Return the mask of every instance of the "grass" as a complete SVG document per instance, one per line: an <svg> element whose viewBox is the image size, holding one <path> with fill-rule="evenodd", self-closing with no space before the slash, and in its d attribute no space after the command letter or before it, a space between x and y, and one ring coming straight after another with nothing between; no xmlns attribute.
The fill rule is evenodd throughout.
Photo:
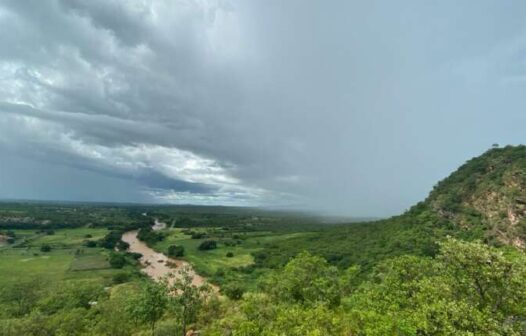
<svg viewBox="0 0 526 336"><path fill-rule="evenodd" d="M48 281L58 281L63 279L65 274L68 270L70 264L74 258L73 253L65 253L62 251L53 251L44 255L38 254L36 250L18 249L2 249L0 252L0 287L1 287L21 281L28 281L37 278Z"/></svg>
<svg viewBox="0 0 526 336"><path fill-rule="evenodd" d="M185 235L182 229L166 229L167 237L162 241L155 244L153 248L160 252L167 253L169 245L179 245L185 247L185 255L183 258L191 263L198 273L208 277L212 277L211 280L219 284L230 281L234 279L247 283L255 279L257 277L247 273L242 269L254 264L253 253L262 250L269 245L276 242L303 236L308 232L286 233L274 233L267 231L245 232L236 232L235 234L240 239L233 239L232 236L226 236L216 228L205 228L193 229L194 232L199 231L207 233L207 238L199 239L192 239L189 235ZM204 251L198 249L198 247L203 241L208 239L216 240L219 243L216 249ZM241 243L233 246L228 246L225 242L234 240ZM233 255L231 258L226 256L230 251ZM218 273L226 273L226 279L225 275L217 276Z"/></svg>
<svg viewBox="0 0 526 336"><path fill-rule="evenodd" d="M76 256L72 262L70 266L70 271L78 271L97 270L106 269L110 268L110 266L106 256L102 254L98 253L99 254L80 255Z"/></svg>
<svg viewBox="0 0 526 336"><path fill-rule="evenodd" d="M65 280L82 280L86 279L95 280L108 284L114 274L123 270L111 269L107 259L107 251L99 248L87 248L82 245L89 235L94 240L101 238L107 233L107 229L94 228L55 229L54 234L50 235L32 230L14 230L17 239L14 245L0 246L0 287L10 285L16 282L38 279L48 283L54 283ZM40 252L40 247L45 244L52 246L51 252Z"/></svg>
<svg viewBox="0 0 526 336"><path fill-rule="evenodd" d="M108 231L107 229L99 228L73 228L71 229L65 229L55 230L53 235L39 234L38 233L36 238L29 241L27 246L32 247L39 247L44 244L48 244L57 249L69 249L82 247L83 242L88 239L95 240L102 238ZM86 237L91 236L91 239Z"/></svg>

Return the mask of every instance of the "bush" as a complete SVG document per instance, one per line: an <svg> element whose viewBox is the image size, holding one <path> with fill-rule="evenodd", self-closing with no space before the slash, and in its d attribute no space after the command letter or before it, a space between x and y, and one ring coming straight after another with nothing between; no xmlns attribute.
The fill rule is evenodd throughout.
<svg viewBox="0 0 526 336"><path fill-rule="evenodd" d="M201 239L206 237L206 234L201 232L193 232L191 235L191 239Z"/></svg>
<svg viewBox="0 0 526 336"><path fill-rule="evenodd" d="M130 246L129 243L125 242L121 240L119 240L116 244L116 248L120 251L124 251L128 250Z"/></svg>
<svg viewBox="0 0 526 336"><path fill-rule="evenodd" d="M213 240L206 240L202 242L198 247L199 250L209 250L216 249L217 247L217 242Z"/></svg>
<svg viewBox="0 0 526 336"><path fill-rule="evenodd" d="M112 268L116 268L118 269L123 268L126 263L126 260L123 254L111 252L109 259L109 262Z"/></svg>
<svg viewBox="0 0 526 336"><path fill-rule="evenodd" d="M115 284L120 284L125 283L130 281L130 274L125 272L121 272L116 274L112 277L112 282Z"/></svg>
<svg viewBox="0 0 526 336"><path fill-rule="evenodd" d="M245 289L237 283L229 283L223 287L222 291L226 296L232 300L238 300L242 298L243 294L245 291Z"/></svg>
<svg viewBox="0 0 526 336"><path fill-rule="evenodd" d="M47 244L45 244L41 246L40 249L41 252L50 252L51 250L51 246Z"/></svg>
<svg viewBox="0 0 526 336"><path fill-rule="evenodd" d="M106 236L99 241L99 246L103 247L104 248L113 250L118 242L120 241L121 237L121 232L117 231L110 231Z"/></svg>
<svg viewBox="0 0 526 336"><path fill-rule="evenodd" d="M167 253L169 257L180 257L184 256L184 246L172 245L168 247L168 253Z"/></svg>
<svg viewBox="0 0 526 336"><path fill-rule="evenodd" d="M135 260L139 260L143 255L141 253L133 252L128 252L125 254Z"/></svg>
<svg viewBox="0 0 526 336"><path fill-rule="evenodd" d="M226 255L226 257L231 258L234 256L233 252L228 252Z"/></svg>
<svg viewBox="0 0 526 336"><path fill-rule="evenodd" d="M97 242L92 240L88 240L84 242L84 246L88 247L89 248L95 248L97 246Z"/></svg>
<svg viewBox="0 0 526 336"><path fill-rule="evenodd" d="M147 228L141 228L139 231L137 236L139 240L143 241L147 243L147 245L152 245L156 243L157 242L164 240L165 236L163 233L158 232L154 231L149 227Z"/></svg>

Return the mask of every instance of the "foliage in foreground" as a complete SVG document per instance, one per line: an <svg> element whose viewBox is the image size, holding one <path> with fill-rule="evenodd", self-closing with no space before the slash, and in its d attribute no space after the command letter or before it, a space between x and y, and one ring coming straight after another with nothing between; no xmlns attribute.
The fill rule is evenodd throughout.
<svg viewBox="0 0 526 336"><path fill-rule="evenodd" d="M183 335L190 329L201 330L201 335L222 336L291 335L524 335L526 331L526 257L523 252L514 249L502 250L475 242L463 242L450 238L439 244L439 252L435 258L406 255L386 260L375 267L370 277L356 286L359 268L353 267L343 271L331 265L323 258L303 252L282 268L271 272L260 281L258 290L232 295L232 300L225 297L215 298L206 288L194 287L187 273L175 281L130 283L116 286L109 291L88 281L76 281L47 290L38 283L19 283L0 292L0 335L114 335L121 336L144 335Z"/></svg>
<svg viewBox="0 0 526 336"><path fill-rule="evenodd" d="M520 252L505 253L494 248L478 243L468 243L449 239L440 245L440 253L436 258L404 256L385 261L376 267L370 279L357 287L352 286L355 268L342 272L327 263L324 259L304 253L288 263L282 271L276 271L263 281L260 292L246 294L240 304L230 307L227 313L206 330L205 335L427 335L523 335L526 331L526 284L523 279L526 275L526 257Z"/></svg>

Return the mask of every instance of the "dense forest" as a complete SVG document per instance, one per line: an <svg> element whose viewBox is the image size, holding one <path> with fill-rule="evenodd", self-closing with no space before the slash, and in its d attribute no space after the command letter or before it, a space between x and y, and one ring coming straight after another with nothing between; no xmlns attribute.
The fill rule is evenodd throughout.
<svg viewBox="0 0 526 336"><path fill-rule="evenodd" d="M526 218L526 146L491 149L479 157L470 160L450 176L437 184L426 199L401 215L380 221L329 225L316 216L251 209L154 206L7 204L0 205L0 228L4 243L0 242L0 327L0 335L210 335L214 336L235 335L526 335ZM128 230L138 230L138 238L155 250L188 261L210 283L193 287L190 270L183 267L173 268L179 276L153 281L140 272L140 256L130 252L120 236ZM151 228L155 217L168 225L157 232Z"/></svg>

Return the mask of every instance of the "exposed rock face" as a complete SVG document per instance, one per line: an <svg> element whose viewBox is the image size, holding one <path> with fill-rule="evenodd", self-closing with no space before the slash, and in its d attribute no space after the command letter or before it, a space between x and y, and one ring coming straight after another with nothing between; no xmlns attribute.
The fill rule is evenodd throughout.
<svg viewBox="0 0 526 336"><path fill-rule="evenodd" d="M449 177L438 184L425 202L438 216L451 222L462 230L482 230L487 241L499 244L508 244L524 249L526 245L526 146L510 147L499 149L493 149L480 156L469 161Z"/></svg>

